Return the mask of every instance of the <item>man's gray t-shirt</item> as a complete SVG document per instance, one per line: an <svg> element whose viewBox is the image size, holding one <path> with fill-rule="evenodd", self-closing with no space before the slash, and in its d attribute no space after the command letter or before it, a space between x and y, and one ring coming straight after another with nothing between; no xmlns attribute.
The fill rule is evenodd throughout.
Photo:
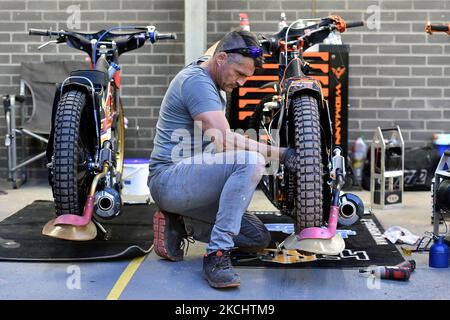
<svg viewBox="0 0 450 320"><path fill-rule="evenodd" d="M209 111L223 111L225 107L225 102L221 95L219 89L212 79L207 69L198 64L208 59L202 56L179 72L171 82L162 102L158 120L156 126L156 134L154 140L154 147L150 157L149 174L150 178L159 173L171 165L180 161L185 158L191 157L204 151L207 146L211 141L204 138L202 130L194 124L194 118L201 113Z"/></svg>

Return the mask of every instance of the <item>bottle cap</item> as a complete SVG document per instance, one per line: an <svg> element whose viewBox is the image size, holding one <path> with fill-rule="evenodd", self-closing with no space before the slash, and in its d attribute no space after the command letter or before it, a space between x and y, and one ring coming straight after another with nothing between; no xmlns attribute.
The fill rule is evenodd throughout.
<svg viewBox="0 0 450 320"><path fill-rule="evenodd" d="M239 13L240 21L240 25L241 29L246 31L250 31L250 27L248 15L247 13Z"/></svg>

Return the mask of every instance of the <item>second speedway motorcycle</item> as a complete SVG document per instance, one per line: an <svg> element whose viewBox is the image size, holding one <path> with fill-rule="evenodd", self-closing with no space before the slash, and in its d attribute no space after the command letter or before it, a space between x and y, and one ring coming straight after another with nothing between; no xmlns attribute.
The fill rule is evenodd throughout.
<svg viewBox="0 0 450 320"><path fill-rule="evenodd" d="M332 123L327 103L323 95L320 82L307 76L312 67L303 57L303 51L314 45L322 42L334 32L344 32L348 28L362 26L363 22L346 23L339 15L319 19L314 23L305 27L296 28L294 23L271 36L261 36L260 43L266 53L278 58L279 68L279 81L266 84L262 88L273 86L276 93L268 96L261 101L250 121L250 126L258 131L261 142L262 136L267 143L281 147L296 148L298 171L292 175L280 165L267 165L277 169L264 176L260 184L261 188L272 203L284 214L292 216L295 220L295 233L286 239L282 245L287 248L322 254L339 254L345 247L345 243L336 231L339 216L347 217L346 224L353 224L363 213L363 204L357 196L339 196L345 180L345 161L340 148L334 145Z"/></svg>
<svg viewBox="0 0 450 320"><path fill-rule="evenodd" d="M43 230L44 235L70 240L91 240L97 236L97 226L107 238L107 232L95 218L110 219L119 215L121 211L121 178L124 156L124 116L120 93L120 67L118 58L122 54L140 48L148 41L154 43L159 40L176 38L175 34L160 34L154 26L118 26L92 33L30 29L29 34L35 36L47 36L57 38L43 44L40 48L50 44L65 44L70 47L87 53L91 61L91 69L73 71L57 89L55 96L52 118L52 125L47 152L49 175L49 182L52 188L57 217L46 224Z"/></svg>

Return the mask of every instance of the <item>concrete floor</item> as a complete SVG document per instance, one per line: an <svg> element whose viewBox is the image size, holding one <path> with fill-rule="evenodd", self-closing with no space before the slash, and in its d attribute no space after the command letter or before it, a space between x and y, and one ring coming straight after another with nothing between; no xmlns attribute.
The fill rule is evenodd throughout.
<svg viewBox="0 0 450 320"><path fill-rule="evenodd" d="M415 253L407 259L416 259L417 267L409 282L400 282L384 280L374 282L360 275L357 269L302 269L238 268L242 283L239 289L222 291L211 289L201 275L202 258L205 244L197 242L189 247L188 255L183 262L173 263L161 260L152 252L141 260L79 263L30 263L0 262L0 299L91 299L186 300L299 300L346 299L350 300L369 299L381 300L388 299L450 299L450 269L434 269L428 267L428 253ZM404 196L404 208L373 211L385 229L395 225L402 226L419 236L432 229L430 222L431 199L429 192L407 192ZM8 195L0 195L0 221L36 200L52 200L50 188L43 182L30 182L13 191L8 183L0 180L0 190L6 191ZM249 208L251 210L270 210L274 209L259 190L255 195ZM363 191L357 193L368 208L370 201L370 193Z"/></svg>

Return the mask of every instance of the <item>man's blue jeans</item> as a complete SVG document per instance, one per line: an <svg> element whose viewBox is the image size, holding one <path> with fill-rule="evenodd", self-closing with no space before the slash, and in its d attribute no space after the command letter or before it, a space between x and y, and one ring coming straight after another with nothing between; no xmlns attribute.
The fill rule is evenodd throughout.
<svg viewBox="0 0 450 320"><path fill-rule="evenodd" d="M208 246L206 250L208 254L219 249L228 250L236 246L242 248L255 248L262 249L270 243L270 234L259 219L245 212L252 198L254 192L264 172L265 166L265 159L260 153L242 150L215 154L205 153L184 159L149 179L149 186L152 197L161 210L181 215L212 227ZM192 228L196 228L195 222Z"/></svg>

